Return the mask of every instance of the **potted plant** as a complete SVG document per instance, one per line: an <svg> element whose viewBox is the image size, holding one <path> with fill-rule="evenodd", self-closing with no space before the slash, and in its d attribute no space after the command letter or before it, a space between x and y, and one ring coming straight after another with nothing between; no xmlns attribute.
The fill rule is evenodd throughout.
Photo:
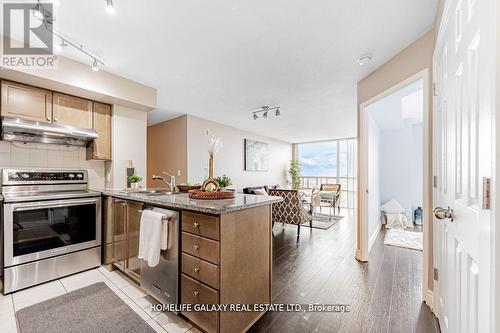
<svg viewBox="0 0 500 333"><path fill-rule="evenodd" d="M135 175L133 175L128 177L128 181L130 184L131 188L136 189L139 187L139 182L143 181L142 180L142 177Z"/></svg>
<svg viewBox="0 0 500 333"><path fill-rule="evenodd" d="M301 185L301 166L299 161L297 160L292 159L290 162L289 177L290 175L290 182L292 189L296 189L296 190L300 189Z"/></svg>
<svg viewBox="0 0 500 333"><path fill-rule="evenodd" d="M231 178L230 178L224 174L224 175L216 177L215 179L218 183L220 187L220 190L225 191L228 186L232 185L232 181Z"/></svg>

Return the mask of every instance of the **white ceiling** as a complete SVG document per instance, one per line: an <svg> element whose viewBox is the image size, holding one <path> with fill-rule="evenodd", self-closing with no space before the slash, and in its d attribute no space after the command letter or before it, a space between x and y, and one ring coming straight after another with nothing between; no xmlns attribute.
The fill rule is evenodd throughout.
<svg viewBox="0 0 500 333"><path fill-rule="evenodd" d="M371 104L367 108L368 112L370 112L381 131L402 129L407 121L412 124L419 124L423 123L423 80L418 80L379 100Z"/></svg>
<svg viewBox="0 0 500 333"><path fill-rule="evenodd" d="M151 0L147 1L115 0L116 15L111 16L104 11L105 0L63 0L55 9L56 29L85 45L105 61L107 70L158 89L158 109L149 113L149 123L153 124L186 113L291 142L311 141L356 136L356 82L383 63L432 27L438 0L331 0L315 1L281 0L268 1L260 0ZM281 105L281 116L253 121L250 112L264 105ZM362 67L356 63L358 56L373 52L373 62ZM76 52L66 51L62 55L89 62Z"/></svg>

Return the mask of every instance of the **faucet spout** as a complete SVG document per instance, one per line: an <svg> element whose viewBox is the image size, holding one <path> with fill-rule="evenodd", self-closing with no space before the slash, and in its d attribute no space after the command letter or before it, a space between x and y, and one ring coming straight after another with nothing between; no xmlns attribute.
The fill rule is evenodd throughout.
<svg viewBox="0 0 500 333"><path fill-rule="evenodd" d="M167 181L163 176L153 174L152 179L155 180L161 180L166 183L166 184L171 192L175 192L176 184L175 176L172 175L164 171L161 173L163 173L169 176L171 180Z"/></svg>

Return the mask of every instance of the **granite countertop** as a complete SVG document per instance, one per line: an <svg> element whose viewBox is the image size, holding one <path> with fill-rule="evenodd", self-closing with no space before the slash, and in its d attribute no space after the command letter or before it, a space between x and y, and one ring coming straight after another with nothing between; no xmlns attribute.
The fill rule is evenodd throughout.
<svg viewBox="0 0 500 333"><path fill-rule="evenodd" d="M177 209L182 209L212 214L222 214L270 204L283 201L283 197L271 196L254 195L242 194L236 194L235 198L231 199L217 200L202 200L189 198L188 193L181 193L165 195L148 195L135 192L130 192L119 190L101 190L103 195L129 200L138 201L151 205Z"/></svg>

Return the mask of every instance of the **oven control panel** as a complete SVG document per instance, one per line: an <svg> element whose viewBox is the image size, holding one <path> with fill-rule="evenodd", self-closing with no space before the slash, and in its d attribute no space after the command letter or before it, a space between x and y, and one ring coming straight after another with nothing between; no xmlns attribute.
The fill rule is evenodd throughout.
<svg viewBox="0 0 500 333"><path fill-rule="evenodd" d="M5 175L9 183L23 183L27 182L32 183L80 183L87 181L87 176L86 171L82 170L66 171L43 171L21 170L10 170L6 172L4 171L3 180L5 183Z"/></svg>

